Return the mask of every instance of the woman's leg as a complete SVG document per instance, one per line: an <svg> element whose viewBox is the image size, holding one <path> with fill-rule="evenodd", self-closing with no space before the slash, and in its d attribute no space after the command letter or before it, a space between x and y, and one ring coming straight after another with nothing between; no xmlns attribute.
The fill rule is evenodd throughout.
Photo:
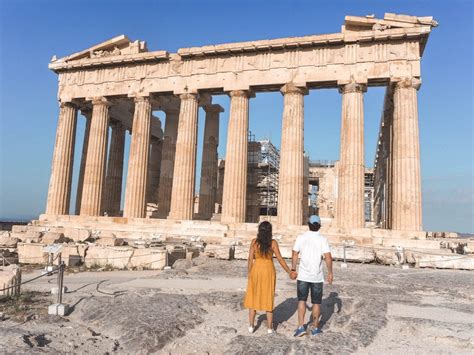
<svg viewBox="0 0 474 355"><path fill-rule="evenodd" d="M272 311L268 311L266 312L267 320L267 325L268 329L273 329L273 313Z"/></svg>
<svg viewBox="0 0 474 355"><path fill-rule="evenodd" d="M252 327L254 327L255 322L256 310L253 309L249 309L249 325Z"/></svg>

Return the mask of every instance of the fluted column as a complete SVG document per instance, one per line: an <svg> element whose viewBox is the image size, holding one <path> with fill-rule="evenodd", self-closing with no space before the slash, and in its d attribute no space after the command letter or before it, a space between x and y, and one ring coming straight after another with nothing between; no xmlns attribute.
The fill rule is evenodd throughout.
<svg viewBox="0 0 474 355"><path fill-rule="evenodd" d="M77 110L73 104L69 103L61 103L59 118L56 135L56 141L53 155L52 166L52 170L49 184L48 195L46 210L46 214L59 215L64 215L69 214L72 175L74 152L77 115Z"/></svg>
<svg viewBox="0 0 474 355"><path fill-rule="evenodd" d="M304 179L304 95L308 93L306 88L297 87L292 84L287 84L282 87L281 91L284 96L284 106L282 128L279 177L278 204L278 223L281 225L301 225L303 221Z"/></svg>
<svg viewBox="0 0 474 355"><path fill-rule="evenodd" d="M160 180L160 169L161 165L162 153L163 141L155 137L151 137L150 157L148 167L148 180L147 197L145 201L155 203L158 201L158 192Z"/></svg>
<svg viewBox="0 0 474 355"><path fill-rule="evenodd" d="M92 109L86 108L88 109L81 109L81 113L85 118L86 122L85 123L85 127L83 141L81 159L80 169L78 179L75 208L75 214L78 215L80 214L84 177L88 146L88 142L90 133L90 128L92 113Z"/></svg>
<svg viewBox="0 0 474 355"><path fill-rule="evenodd" d="M140 218L144 218L146 214L146 200L147 180L150 145L151 117L152 109L149 97L135 97L135 106L132 129L126 188L125 194L124 217Z"/></svg>
<svg viewBox="0 0 474 355"><path fill-rule="evenodd" d="M201 174L199 197L199 215L203 218L211 218L215 208L217 190L218 158L217 150L219 141L219 114L225 110L219 105L208 105L204 107L206 113L206 117L204 135Z"/></svg>
<svg viewBox="0 0 474 355"><path fill-rule="evenodd" d="M104 211L110 216L116 216L120 214L120 209L122 186L123 173L124 155L125 139L126 129L120 122L115 121L111 123L112 133L107 167L106 182L106 186L104 194L105 198L104 207Z"/></svg>
<svg viewBox="0 0 474 355"><path fill-rule="evenodd" d="M245 222L246 210L247 165L248 145L249 92L240 90L231 92L230 113L228 128L226 154L223 193L222 212L221 221L225 223L230 223L234 222L239 223Z"/></svg>
<svg viewBox="0 0 474 355"><path fill-rule="evenodd" d="M419 79L409 78L399 82L395 85L393 101L394 107L393 116L392 169L391 220L391 228L397 230L422 230L422 208L421 185L419 134L418 119L417 92L421 83Z"/></svg>
<svg viewBox="0 0 474 355"><path fill-rule="evenodd" d="M169 213L171 202L171 197L173 182L173 177L176 147L176 142L178 129L179 115L179 110L166 110L166 119L162 152L162 156L160 174L160 181L158 189L158 215L161 217L166 217Z"/></svg>
<svg viewBox="0 0 474 355"><path fill-rule="evenodd" d="M92 101L93 107L90 130L89 136L83 187L80 214L87 216L99 216L102 212L102 196L105 183L105 171L107 150L107 146L109 119L109 112L110 102L103 98L97 98Z"/></svg>
<svg viewBox="0 0 474 355"><path fill-rule="evenodd" d="M364 117L363 94L366 90L366 85L354 83L350 83L339 87L342 94L341 144L340 142L340 157L338 171L338 190L336 210L336 220L337 226L344 228L362 228L365 226L364 191Z"/></svg>
<svg viewBox="0 0 474 355"><path fill-rule="evenodd" d="M176 148L171 200L169 218L174 219L192 220L193 215L195 184L196 161L197 143L198 111L198 95L188 93L180 95L181 103Z"/></svg>

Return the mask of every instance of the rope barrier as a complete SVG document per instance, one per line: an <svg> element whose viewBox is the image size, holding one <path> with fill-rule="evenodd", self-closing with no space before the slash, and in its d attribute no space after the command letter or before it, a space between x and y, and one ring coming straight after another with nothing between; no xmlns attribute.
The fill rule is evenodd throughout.
<svg viewBox="0 0 474 355"><path fill-rule="evenodd" d="M46 276L50 276L53 274L58 272L58 270L57 269L52 271L38 276L28 280L22 282L18 284L1 289L0 288L0 292L3 291L10 289L15 288L22 285L29 283L38 279Z"/></svg>

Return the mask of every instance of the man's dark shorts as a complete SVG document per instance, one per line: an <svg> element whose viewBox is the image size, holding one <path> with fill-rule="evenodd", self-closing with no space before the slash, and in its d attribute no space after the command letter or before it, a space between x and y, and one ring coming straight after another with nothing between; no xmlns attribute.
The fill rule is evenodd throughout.
<svg viewBox="0 0 474 355"><path fill-rule="evenodd" d="M298 301L304 301L306 302L308 298L309 290L311 290L311 300L312 304L321 304L322 300L323 286L323 282L318 283L314 283L303 281L297 280L297 293Z"/></svg>

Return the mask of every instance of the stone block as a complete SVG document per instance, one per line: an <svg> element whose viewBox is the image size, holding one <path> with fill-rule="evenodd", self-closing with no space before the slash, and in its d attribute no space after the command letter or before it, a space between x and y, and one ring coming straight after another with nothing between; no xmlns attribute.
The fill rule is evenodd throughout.
<svg viewBox="0 0 474 355"><path fill-rule="evenodd" d="M10 265L6 266L0 267L0 289L10 288L6 290L0 291L0 295L7 296L13 296L19 294L20 290L20 287L8 288L16 285L21 282L21 268L17 265Z"/></svg>
<svg viewBox="0 0 474 355"><path fill-rule="evenodd" d="M386 265L397 265L401 263L398 256L397 251L396 249L391 250L383 249L375 249L375 258L377 262Z"/></svg>
<svg viewBox="0 0 474 355"><path fill-rule="evenodd" d="M96 245L101 246L121 246L125 245L125 241L123 239L119 238L116 237L115 234L108 232L102 232L99 234L99 238L95 241Z"/></svg>
<svg viewBox="0 0 474 355"><path fill-rule="evenodd" d="M69 305L67 304L53 304L48 307L48 313L49 315L53 315L66 316L69 312Z"/></svg>
<svg viewBox="0 0 474 355"><path fill-rule="evenodd" d="M417 266L423 268L455 269L474 270L474 255L447 254L443 255L441 253L435 254L430 254L425 251L423 253L415 251L409 253L409 257L414 259Z"/></svg>
<svg viewBox="0 0 474 355"><path fill-rule="evenodd" d="M158 249L158 248L142 248L138 249L134 249L133 254L127 266L129 268L160 270L164 268L166 264L166 249L162 248Z"/></svg>
<svg viewBox="0 0 474 355"><path fill-rule="evenodd" d="M23 233L27 232L28 228L28 226L26 225L15 225L13 226L12 227L12 232L15 233Z"/></svg>
<svg viewBox="0 0 474 355"><path fill-rule="evenodd" d="M48 255L43 250L44 244L36 243L18 243L17 248L19 262L25 264L46 264L48 260Z"/></svg>
<svg viewBox="0 0 474 355"><path fill-rule="evenodd" d="M19 241L27 243L39 243L43 234L42 232L34 231L28 231L30 230L23 232L12 232L10 236L16 238L18 238Z"/></svg>
<svg viewBox="0 0 474 355"><path fill-rule="evenodd" d="M88 249L85 258L85 265L88 267L102 267L109 266L113 268L120 269L126 269L132 256L134 253L134 248L127 246L116 247L110 246L103 246L91 245Z"/></svg>
<svg viewBox="0 0 474 355"><path fill-rule="evenodd" d="M49 231L44 234L41 240L42 244L51 244L64 243L71 242L72 240L68 238L66 238L64 234L59 232L55 232Z"/></svg>
<svg viewBox="0 0 474 355"><path fill-rule="evenodd" d="M0 248L16 248L19 239L15 237L11 237L9 232L1 234L0 237Z"/></svg>
<svg viewBox="0 0 474 355"><path fill-rule="evenodd" d="M64 227L64 236L76 242L83 242L90 238L91 234L91 231L87 229L75 228L66 227L65 229Z"/></svg>
<svg viewBox="0 0 474 355"><path fill-rule="evenodd" d="M351 247L346 247L346 261L363 262L371 262L375 260L375 253L373 249L369 248L364 248L355 246ZM336 259L343 260L344 254L343 246L340 245L336 246L331 246L331 253L333 258Z"/></svg>

